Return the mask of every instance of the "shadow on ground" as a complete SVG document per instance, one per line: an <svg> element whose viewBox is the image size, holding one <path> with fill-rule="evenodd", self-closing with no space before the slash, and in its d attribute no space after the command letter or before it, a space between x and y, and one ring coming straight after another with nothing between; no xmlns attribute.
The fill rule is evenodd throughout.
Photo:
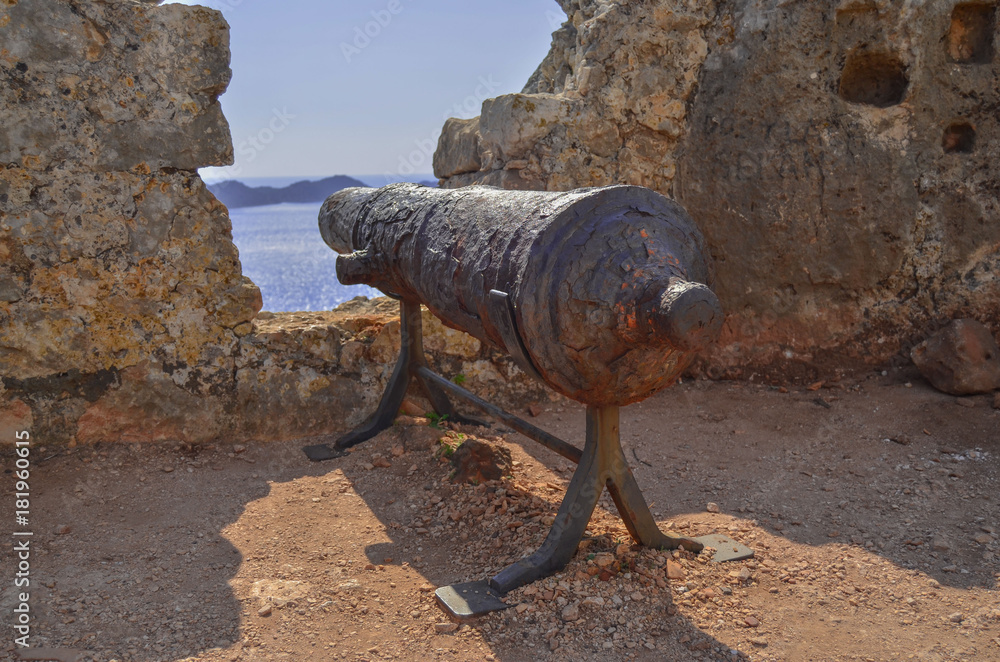
<svg viewBox="0 0 1000 662"><path fill-rule="evenodd" d="M514 593L511 601L525 605L452 630L433 602L432 586L485 577L539 545L571 475L571 463L515 435L507 436L519 464L504 485L454 486L430 446L392 455L400 440L388 433L346 457L319 464L307 462L296 444L196 447L115 444L53 452L32 450L32 644L87 649L98 660L446 659L509 661L544 659L702 659L805 660L821 649L825 659L895 659L895 646L928 661L1000 655L997 602L998 416L980 397L972 409L927 389L906 373L788 393L747 384L687 383L622 412L622 439L639 483L659 522L689 535L726 532L758 550L755 561L725 570L682 558L688 577L656 587L655 555L617 557L618 574L604 582L585 575L591 555L616 552L624 531L605 497L591 526L595 537L561 576L540 584L540 594ZM579 446L583 431L582 408L553 404L535 422ZM562 606L606 593L608 602L569 622L560 617ZM12 564L4 563L4 613L12 614ZM389 467L371 468L376 454L389 459ZM720 513L704 512L709 501L718 504ZM0 515L11 522L10 499ZM633 603L610 601L636 593Z"/></svg>

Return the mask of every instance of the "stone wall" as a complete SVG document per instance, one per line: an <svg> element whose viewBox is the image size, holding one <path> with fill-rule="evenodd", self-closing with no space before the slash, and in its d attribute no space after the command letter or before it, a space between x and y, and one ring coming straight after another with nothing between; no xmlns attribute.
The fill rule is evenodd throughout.
<svg viewBox="0 0 1000 662"><path fill-rule="evenodd" d="M616 183L644 184L685 204L706 235L717 271L715 287L728 314L723 338L709 358L712 375L768 370L809 377L846 364L901 360L910 345L952 317L974 317L1000 330L1000 65L996 2L904 3L892 0L856 0L789 3L776 0L559 0L569 19L553 36L552 49L522 92L485 101L479 118L447 121L435 157L435 171L446 188L481 182L504 187L558 190Z"/></svg>
<svg viewBox="0 0 1000 662"><path fill-rule="evenodd" d="M398 320L393 327L395 307L307 316L286 315L255 319L262 304L259 290L243 276L226 209L206 189L195 168L232 163L232 141L217 99L229 82L228 26L218 12L199 7L131 1L0 1L0 101L5 117L0 127L0 443L12 443L15 430L29 430L40 443L169 440L197 443L221 439L283 439L342 432L374 407L398 351ZM506 370L503 360L433 328L428 340L448 368L468 374L470 384L481 389Z"/></svg>

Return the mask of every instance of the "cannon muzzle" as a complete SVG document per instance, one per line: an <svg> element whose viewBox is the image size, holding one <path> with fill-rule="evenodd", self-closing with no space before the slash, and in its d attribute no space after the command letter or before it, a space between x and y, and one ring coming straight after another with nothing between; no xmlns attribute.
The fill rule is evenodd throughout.
<svg viewBox="0 0 1000 662"><path fill-rule="evenodd" d="M445 323L506 351L524 368L564 395L589 405L622 405L639 401L675 381L696 353L716 339L724 318L717 298L709 287L710 275L702 236L681 206L649 189L633 186L615 186L563 192L515 191L477 185L448 191L411 184L396 184L379 189L347 188L327 198L320 212L320 228L324 241L339 254L336 273L343 284L367 284L393 296L424 304Z"/></svg>

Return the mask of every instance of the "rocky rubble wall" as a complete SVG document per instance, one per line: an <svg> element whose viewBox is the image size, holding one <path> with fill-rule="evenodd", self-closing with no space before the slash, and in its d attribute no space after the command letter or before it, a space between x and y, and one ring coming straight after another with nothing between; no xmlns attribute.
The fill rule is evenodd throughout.
<svg viewBox="0 0 1000 662"><path fill-rule="evenodd" d="M1000 55L995 1L906 3L887 0L856 0L791 3L774 0L560 0L569 20L554 33L551 50L522 92L485 101L478 119L447 121L433 163L444 187L480 182L510 188L559 190L617 183L646 185L683 203L705 232L716 267L715 287L728 314L722 340L707 360L713 375L768 371L811 376L837 365L903 360L911 344L953 317L972 317L1000 330Z"/></svg>
<svg viewBox="0 0 1000 662"><path fill-rule="evenodd" d="M346 313L304 320L293 315L256 319L262 304L259 289L243 276L226 208L206 189L195 168L232 163L232 141L217 99L229 82L228 26L219 13L201 7L122 0L85 2L6 0L0 3L0 101L5 118L0 128L0 443L12 443L15 430L29 430L40 443L169 440L197 443L221 439L283 439L342 432L374 407L398 351L398 320L392 335L394 308L381 317L362 312L363 328ZM446 366L467 373L470 385L489 385L505 368L440 330L428 340L437 343Z"/></svg>

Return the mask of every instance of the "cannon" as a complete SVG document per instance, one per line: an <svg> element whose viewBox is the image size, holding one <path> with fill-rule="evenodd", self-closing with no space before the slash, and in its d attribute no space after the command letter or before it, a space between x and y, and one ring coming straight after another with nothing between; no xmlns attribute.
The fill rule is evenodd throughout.
<svg viewBox="0 0 1000 662"><path fill-rule="evenodd" d="M438 413L458 421L467 420L452 407L449 395L477 407L579 465L549 533L538 550L486 581L467 582L437 589L438 603L454 616L462 619L507 606L499 599L510 590L561 569L572 557L603 489L607 487L630 534L638 543L659 548L716 549L715 561L749 557L753 551L723 536L684 538L667 536L658 529L624 457L619 440L619 407L642 400L675 382L697 353L716 338L724 321L719 302L710 288L711 276L702 236L682 206L648 189L635 186L611 186L563 192L516 191L476 185L447 191L413 184L396 184L377 189L349 188L329 196L319 212L322 239L338 253L337 276L343 284L367 284L401 301L402 349L392 376L374 415L334 443L305 447L308 458L318 461L335 457L390 426L413 379ZM506 412L430 370L423 355L420 321L421 303L445 323L507 353L522 370L558 392L587 406L586 436L583 450Z"/></svg>

